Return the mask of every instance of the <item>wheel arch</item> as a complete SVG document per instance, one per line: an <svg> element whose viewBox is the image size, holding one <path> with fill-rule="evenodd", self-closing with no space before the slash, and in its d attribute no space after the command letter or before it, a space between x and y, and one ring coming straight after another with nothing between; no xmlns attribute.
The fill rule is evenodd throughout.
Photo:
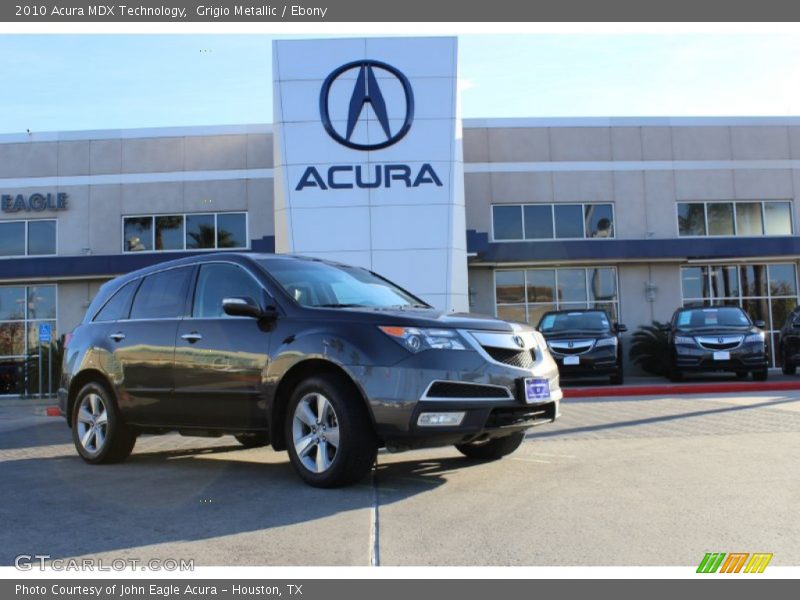
<svg viewBox="0 0 800 600"><path fill-rule="evenodd" d="M285 373L279 382L269 408L269 418L270 440L272 447L276 450L286 450L286 445L283 433L283 424L285 420L287 407L292 394L297 385L307 378L318 375L329 374L337 376L350 385L366 409L371 422L374 428L374 417L364 392L352 376L341 366L331 361L319 358L309 358L294 365Z"/></svg>
<svg viewBox="0 0 800 600"><path fill-rule="evenodd" d="M72 428L72 414L77 396L80 390L86 385L90 383L97 383L105 387L111 395L113 401L116 401L116 395L109 379L102 371L95 369L86 369L74 376L70 382L67 400L66 410L67 424Z"/></svg>

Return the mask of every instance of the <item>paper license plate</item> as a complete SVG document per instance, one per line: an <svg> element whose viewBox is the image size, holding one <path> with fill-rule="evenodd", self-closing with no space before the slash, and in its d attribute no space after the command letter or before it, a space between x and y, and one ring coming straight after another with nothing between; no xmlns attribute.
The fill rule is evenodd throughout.
<svg viewBox="0 0 800 600"><path fill-rule="evenodd" d="M724 351L715 351L713 354L713 359L719 361L725 361L730 360L730 352Z"/></svg>
<svg viewBox="0 0 800 600"><path fill-rule="evenodd" d="M550 399L550 393L549 384L546 379L534 378L524 378L525 399L527 403L533 403L548 400Z"/></svg>
<svg viewBox="0 0 800 600"><path fill-rule="evenodd" d="M576 356L565 356L563 360L563 364L566 365L579 365L580 363L580 357Z"/></svg>

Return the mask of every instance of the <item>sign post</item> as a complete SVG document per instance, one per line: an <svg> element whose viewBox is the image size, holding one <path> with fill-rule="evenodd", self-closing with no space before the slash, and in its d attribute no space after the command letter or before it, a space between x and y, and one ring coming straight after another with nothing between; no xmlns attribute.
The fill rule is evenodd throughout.
<svg viewBox="0 0 800 600"><path fill-rule="evenodd" d="M52 350L51 346L52 336L52 326L48 323L43 323L39 325L39 362L38 366L39 388L39 394L40 400L43 396L43 384L42 361L43 356L42 351L42 344L48 344L49 350L49 363L52 358ZM50 393L51 381L51 368L48 362L48 397Z"/></svg>

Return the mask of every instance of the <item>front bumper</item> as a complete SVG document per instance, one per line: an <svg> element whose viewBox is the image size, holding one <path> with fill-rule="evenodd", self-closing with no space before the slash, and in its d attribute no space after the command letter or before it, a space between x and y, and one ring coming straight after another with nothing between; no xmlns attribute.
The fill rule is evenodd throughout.
<svg viewBox="0 0 800 600"><path fill-rule="evenodd" d="M537 359L531 368L520 368L489 360L481 353L473 351L432 350L413 355L390 367L347 367L353 377L360 385L369 403L378 437L389 447L405 448L438 446L506 436L514 432L554 421L558 417L562 397L557 366L547 351L537 350ZM464 412L464 418L458 426L418 426L419 415L424 412ZM546 380L550 398L527 404L519 382L527 376ZM445 383L444 388L433 388L434 383Z"/></svg>
<svg viewBox="0 0 800 600"><path fill-rule="evenodd" d="M620 364L617 359L615 347L591 350L585 353L571 356L562 354L552 351L553 358L556 362L561 376L565 378L580 377L599 377L617 374L621 369ZM578 364L565 364L565 359L569 360L570 358L578 360Z"/></svg>
<svg viewBox="0 0 800 600"><path fill-rule="evenodd" d="M679 345L674 348L673 359L676 368L686 371L725 371L729 372L744 371L751 371L767 369L769 365L769 358L762 344L744 344L736 348L726 351L729 357L724 359L715 358L715 351L697 346Z"/></svg>

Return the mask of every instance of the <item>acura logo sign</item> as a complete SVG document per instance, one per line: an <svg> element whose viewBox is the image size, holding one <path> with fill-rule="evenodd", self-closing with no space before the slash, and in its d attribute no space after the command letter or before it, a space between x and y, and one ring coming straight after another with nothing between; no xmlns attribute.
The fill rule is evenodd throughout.
<svg viewBox="0 0 800 600"><path fill-rule="evenodd" d="M326 131L336 142L353 149L367 151L385 148L397 143L408 133L414 118L414 98L410 82L404 74L394 67L384 62L373 60L359 60L342 65L329 74L323 83L319 98L321 120ZM349 102L347 114L331 115L330 99L332 86L338 81L346 81L346 76L352 72L357 72L355 82ZM373 133L383 139L372 143L362 143L353 141L353 135L360 120L365 117L366 105L370 107L381 129ZM399 82L405 98L405 107L388 105L379 81L387 75ZM402 120L400 127L393 131L392 120L396 122ZM344 129L339 123L346 123Z"/></svg>

